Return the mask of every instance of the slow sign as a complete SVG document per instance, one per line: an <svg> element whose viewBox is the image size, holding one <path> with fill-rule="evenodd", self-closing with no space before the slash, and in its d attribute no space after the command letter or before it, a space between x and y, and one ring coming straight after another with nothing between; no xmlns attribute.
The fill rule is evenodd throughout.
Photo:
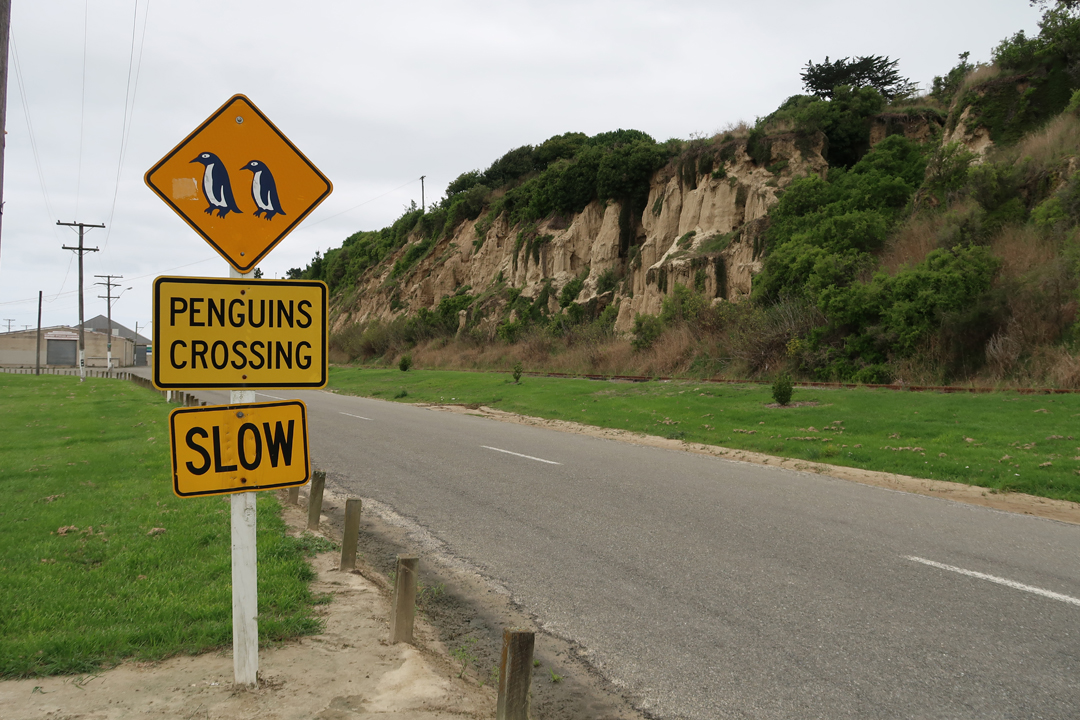
<svg viewBox="0 0 1080 720"><path fill-rule="evenodd" d="M195 388L316 388L325 386L327 379L326 322L327 287L319 281L160 277L154 282L154 385L162 389Z"/></svg>
<svg viewBox="0 0 1080 720"><path fill-rule="evenodd" d="M169 416L174 494L180 497L191 497L224 494L306 485L310 470L306 407L300 400L278 402L174 409Z"/></svg>

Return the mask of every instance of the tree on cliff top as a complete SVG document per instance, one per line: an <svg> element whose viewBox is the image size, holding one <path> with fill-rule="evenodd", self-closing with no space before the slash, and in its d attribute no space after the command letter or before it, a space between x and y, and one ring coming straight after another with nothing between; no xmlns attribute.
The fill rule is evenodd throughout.
<svg viewBox="0 0 1080 720"><path fill-rule="evenodd" d="M868 56L858 57L853 60L842 58L832 62L827 55L822 63L808 62L801 74L805 89L810 93L820 98L832 99L835 88L840 86L863 87L871 87L879 91L884 98L889 101L911 95L916 89L916 84L901 76L896 67L899 61L880 56Z"/></svg>

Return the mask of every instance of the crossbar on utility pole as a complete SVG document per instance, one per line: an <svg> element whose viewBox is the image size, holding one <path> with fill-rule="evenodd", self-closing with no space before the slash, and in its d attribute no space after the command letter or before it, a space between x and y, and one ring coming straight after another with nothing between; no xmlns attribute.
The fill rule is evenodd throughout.
<svg viewBox="0 0 1080 720"><path fill-rule="evenodd" d="M111 366L112 358L111 353L112 339L111 306L113 299L111 292L111 287L119 287L118 283L112 283L112 279L122 279L124 276L116 275L96 275L94 277L105 278L105 282L98 282L93 284L106 286L107 296L98 296L98 298L107 300L107 320L108 324L107 351L107 372L111 374Z"/></svg>
<svg viewBox="0 0 1080 720"><path fill-rule="evenodd" d="M86 228L104 228L105 224L91 224L74 222L68 223L57 221L57 226L79 227L79 247L62 246L62 249L77 251L79 259L79 360L80 382L85 381L85 339L84 316L84 268L83 257L86 252L97 252L100 248L84 248L84 236Z"/></svg>

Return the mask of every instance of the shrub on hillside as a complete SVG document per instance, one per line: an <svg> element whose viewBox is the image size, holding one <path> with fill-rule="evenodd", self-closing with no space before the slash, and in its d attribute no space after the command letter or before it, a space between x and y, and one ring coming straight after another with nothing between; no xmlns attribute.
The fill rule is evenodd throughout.
<svg viewBox="0 0 1080 720"><path fill-rule="evenodd" d="M663 323L658 316L637 314L634 320L633 337L631 344L634 350L639 351L643 351L652 347L653 343L660 337L663 332Z"/></svg>
<svg viewBox="0 0 1080 720"><path fill-rule="evenodd" d="M870 127L869 118L881 112L885 106L885 98L872 87L853 88L845 85L835 89L832 99L827 100L810 95L798 95L788 98L776 111L759 121L758 128L763 130L775 126L793 126L795 132L804 135L814 135L818 132L824 133L828 140L826 159L832 167L849 167L855 164L870 148ZM752 155L759 164L767 163L768 159L763 150L756 150ZM760 147L760 140L753 147Z"/></svg>
<svg viewBox="0 0 1080 720"><path fill-rule="evenodd" d="M566 308L572 304L580 293L588 276L588 268L583 273L566 283L561 290L557 300L561 308Z"/></svg>

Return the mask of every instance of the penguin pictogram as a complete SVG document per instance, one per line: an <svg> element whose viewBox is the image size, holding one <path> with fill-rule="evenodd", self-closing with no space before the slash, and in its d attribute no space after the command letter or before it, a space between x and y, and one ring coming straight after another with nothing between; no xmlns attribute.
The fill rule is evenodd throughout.
<svg viewBox="0 0 1080 720"><path fill-rule="evenodd" d="M228 174L223 164L215 154L207 152L203 152L190 162L204 165L203 181L202 185L204 194L208 203L205 213L210 214L216 211L219 218L223 218L230 212L240 213L241 211L237 206L234 199Z"/></svg>
<svg viewBox="0 0 1080 720"><path fill-rule="evenodd" d="M268 167L262 162L258 160L252 160L240 169L249 171L253 173L251 191L253 199L258 209L253 213L257 218L264 212L263 219L270 220L277 214L286 215L281 207L275 181Z"/></svg>

